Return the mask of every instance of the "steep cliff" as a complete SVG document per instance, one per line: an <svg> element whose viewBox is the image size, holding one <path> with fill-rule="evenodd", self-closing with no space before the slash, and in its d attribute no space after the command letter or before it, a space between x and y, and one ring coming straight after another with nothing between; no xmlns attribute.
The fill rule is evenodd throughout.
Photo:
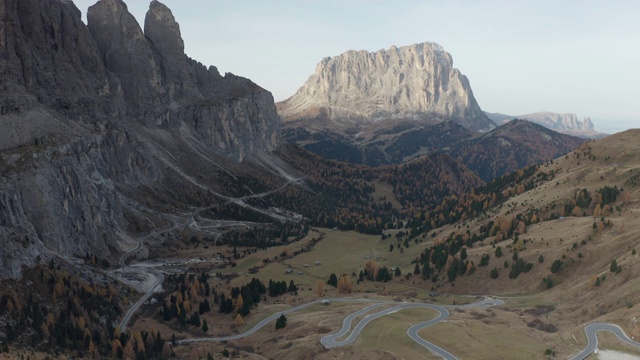
<svg viewBox="0 0 640 360"><path fill-rule="evenodd" d="M146 15L144 34L122 0L101 0L87 12L88 26L95 40L106 68L121 80L129 117L145 124L178 129L189 133L184 136L191 136L228 155L241 160L247 155L257 150L274 150L279 136L279 122L271 94L249 80L227 73L223 78L214 66L208 68L186 56L178 25L169 9L158 1L152 1Z"/></svg>
<svg viewBox="0 0 640 360"><path fill-rule="evenodd" d="M158 195L171 185L171 195L184 201L220 198L212 184L226 175L220 164L242 161L248 156L272 151L278 143L280 122L270 93L248 80L228 73L222 77L214 66L208 68L186 56L178 25L167 7L156 1L151 2L144 33L121 0L101 0L88 11L88 26L82 22L80 12L71 1L0 0L0 9L0 176L0 277L19 277L23 268L53 256L70 258L87 254L106 254L131 246L133 240L129 235L140 219L153 225L153 221L165 221L172 210L166 203L170 200L138 199L139 194Z"/></svg>
<svg viewBox="0 0 640 360"><path fill-rule="evenodd" d="M475 99L468 80L458 69L454 68L452 58L440 45L432 43L423 43L400 47L393 47L375 52L359 51L349 51L336 57L323 59L317 66L315 71L301 88L292 96L278 105L279 112L285 121L303 120L310 118L323 119L338 123L346 128L392 118L423 120L434 122L447 121L454 121L472 130L487 131L495 127L494 123L482 112Z"/></svg>

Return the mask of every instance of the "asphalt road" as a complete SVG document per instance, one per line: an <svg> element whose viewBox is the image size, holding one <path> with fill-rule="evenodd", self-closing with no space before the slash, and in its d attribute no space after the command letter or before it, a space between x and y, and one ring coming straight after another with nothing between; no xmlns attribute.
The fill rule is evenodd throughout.
<svg viewBox="0 0 640 360"><path fill-rule="evenodd" d="M445 306L422 303L403 303L365 299L333 298L328 301L333 302L360 302L372 304L349 315L343 321L343 326L338 332L324 336L320 342L327 348L346 346L354 342L366 326L372 321L384 316L404 309L415 308L425 308L437 311L439 315L435 318L415 325L408 329L407 333L414 341L447 360L457 360L455 356L443 349L425 340L418 335L419 330L443 321L450 315ZM283 312L274 314L263 320L247 331L243 333L225 337L215 337L195 338L180 340L177 344L187 344L199 342L232 340L249 336L279 317L305 308L311 305L320 303L321 299L312 302L294 307ZM453 308L487 307L505 304L502 300L486 298L484 300L471 304L456 306L446 306ZM383 310L367 315L351 330L352 320L384 305L395 305ZM348 334L344 340L337 340Z"/></svg>
<svg viewBox="0 0 640 360"><path fill-rule="evenodd" d="M315 301L297 306L281 312L279 312L268 317L258 323L253 327L244 333L223 337L209 337L185 339L177 341L178 344L187 344L200 342L217 341L224 341L238 339L251 335L279 317L283 314L286 315L298 311L315 304L319 304L322 300L315 300ZM387 302L364 299L334 298L332 299L323 299L332 302L365 302L376 303L375 306L379 306L386 303L391 304L394 302Z"/></svg>
<svg viewBox="0 0 640 360"><path fill-rule="evenodd" d="M142 304L150 298L155 290L161 285L164 280L164 275L158 271L152 271L157 276L157 280L144 296L140 299L130 308L122 319L119 325L121 331L125 331L128 323L131 317L138 309Z"/></svg>
<svg viewBox="0 0 640 360"><path fill-rule="evenodd" d="M584 330L585 334L587 337L588 343L586 348L578 354L572 357L571 360L582 360L596 350L598 344L597 333L601 331L608 331L612 333L622 341L633 346L640 347L640 342L632 341L619 326L613 324L603 323L593 323L586 326Z"/></svg>
<svg viewBox="0 0 640 360"><path fill-rule="evenodd" d="M415 308L425 308L437 311L438 317L411 326L407 331L408 336L417 343L446 360L458 360L456 356L420 337L417 333L423 329L446 320L449 316L448 308L466 308L489 307L503 305L504 301L487 297L481 301L464 305L444 306L422 303L403 303L365 299L338 298L326 299L332 302L359 302L372 304L349 315L344 319L342 328L337 332L324 336L320 341L326 349L345 346L353 343L368 324L372 321L384 316L404 309ZM584 331L588 341L587 347L578 354L573 356L569 360L582 360L592 353L598 346L597 333L601 331L610 331L623 342L640 348L640 343L630 339L619 326L605 323L593 323L585 327ZM319 304L321 300L317 300L312 302L291 308L285 311L274 314L266 318L244 333L223 337L208 337L179 340L177 344L188 344L200 342L233 340L250 336L282 315L298 311L315 304ZM353 320L385 305L394 305L390 307L368 315L358 322L351 331ZM342 340L338 339L348 336Z"/></svg>

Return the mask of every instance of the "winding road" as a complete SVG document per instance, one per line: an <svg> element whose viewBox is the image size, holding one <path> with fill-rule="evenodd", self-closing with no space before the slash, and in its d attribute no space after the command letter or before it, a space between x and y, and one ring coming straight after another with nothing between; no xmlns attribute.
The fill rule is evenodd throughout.
<svg viewBox="0 0 640 360"><path fill-rule="evenodd" d="M471 304L455 306L445 306L423 303L400 303L389 301L367 299L333 298L328 301L333 302L359 302L372 304L349 315L344 319L342 328L335 333L324 336L320 341L326 348L332 348L345 346L353 343L368 324L372 321L384 316L404 309L415 308L424 308L434 310L439 313L437 317L410 327L407 332L408 336L419 344L436 354L448 360L453 360L457 359L454 355L420 337L417 333L422 329L443 321L449 317L448 308L492 307L504 304L503 300L487 298ZM223 337L190 338L178 341L178 344L188 344L200 342L233 340L249 336L276 319L283 314L287 314L304 309L314 304L319 304L322 300L317 300L312 302L294 307L285 311L274 314L266 318L244 333ZM385 305L395 305L368 315L358 322L351 331L352 322L357 318ZM348 334L344 340L337 340Z"/></svg>
<svg viewBox="0 0 640 360"><path fill-rule="evenodd" d="M121 256L119 260L120 270L125 272L130 271L135 265L127 265L126 260L133 254L139 251L143 246L144 240L153 237L173 231L183 226L192 227L199 230L203 230L198 225L195 218L198 214L212 209L215 205L199 208L193 212L181 222L173 221L173 225L164 229L154 231L138 238L138 245ZM256 211L269 216L277 220L285 222L293 219L273 212L269 210L260 209L244 203L244 200L248 199L264 197L280 191L307 178L308 176L297 178L289 177L283 185L276 189L257 194L253 194L235 198L230 197L214 192L210 189L206 189L215 195L221 197L231 203ZM124 332L132 316L140 307L143 303L149 299L152 295L162 284L164 280L164 275L159 271L155 269L146 268L146 271L154 275L156 280L141 299L138 300L126 313L119 324L120 330ZM223 221L224 226L239 225L242 222L235 222ZM243 226L247 226L245 221Z"/></svg>
<svg viewBox="0 0 640 360"><path fill-rule="evenodd" d="M465 305L443 306L424 303L401 303L389 301L365 299L339 298L325 299L334 302L359 302L372 304L349 315L344 319L342 328L335 333L324 336L320 341L326 349L345 346L353 343L368 324L372 321L387 315L404 309L415 308L424 308L434 310L439 313L437 317L411 326L407 331L407 335L418 344L447 360L458 360L454 355L420 337L418 333L423 329L446 320L449 316L448 308L462 308L498 306L505 304L502 300L485 297L485 299L477 302ZM569 360L582 360L595 351L598 345L597 332L608 331L612 333L622 341L633 346L640 348L640 342L632 341L619 326L605 323L593 323L586 326L584 331L588 341L587 347ZM261 321L244 333L222 337L209 337L185 339L177 341L178 345L212 341L223 341L239 339L250 336L282 315L299 311L315 304L319 304L322 300L317 300L312 302L294 307L284 311L273 314ZM217 196L241 206L261 213L283 222L291 219L274 212L257 208L245 203L244 200L266 196L279 191L294 183L301 181L305 178L288 178L288 182L279 188L259 194L253 194L236 198L229 197L215 192L201 185L186 175L182 174L190 181ZM130 272L135 265L130 266L125 263L127 259L142 248L145 239L175 230L183 225L199 228L195 219L198 214L213 207L205 207L196 210L188 216L184 223L174 222L173 226L162 230L154 231L138 239L138 245L121 256L119 260L120 270ZM159 270L146 268L146 271L155 275L156 280L144 295L126 313L119 324L120 330L124 332L132 316L152 295L162 284L164 280L164 276ZM395 305L374 313L367 315L351 329L353 320L385 305ZM347 335L343 340L337 340Z"/></svg>
<svg viewBox="0 0 640 360"><path fill-rule="evenodd" d="M126 327L132 316L144 302L148 300L151 296L162 284L164 280L164 276L161 272L154 269L146 269L156 277L156 280L143 297L138 300L127 312L122 319L119 325L120 331L125 331ZM151 234L139 238L137 247L129 251L122 255L119 261L120 269L126 272L130 267L126 263L127 258L141 249L143 245L143 240L151 235ZM157 233L152 234L157 235Z"/></svg>
<svg viewBox="0 0 640 360"><path fill-rule="evenodd" d="M616 325L605 323L592 323L585 327L584 331L588 341L587 347L577 355L573 356L570 360L583 360L597 349L598 342L597 333L603 331L607 331L613 333L617 338L623 342L640 348L640 342L632 341L626 334L623 329Z"/></svg>
<svg viewBox="0 0 640 360"><path fill-rule="evenodd" d="M504 304L503 300L486 297L485 299L470 304L462 305L445 306L423 303L400 303L392 301L348 298L338 298L324 299L333 302L351 302L369 303L371 304L345 317L342 328L336 332L322 337L320 341L327 349L350 345L355 341L365 327L372 321L404 309L415 308L424 308L434 310L439 314L434 318L411 326L407 331L407 335L417 343L446 360L459 360L456 356L444 349L427 341L418 335L419 331L427 327L444 321L450 316L447 309L487 307L499 306ZM632 341L619 326L605 323L592 323L585 327L584 331L588 341L587 347L577 355L572 356L569 360L582 360L592 353L597 347L597 333L601 331L610 331L623 342L640 348L640 342ZM312 302L294 307L282 312L275 313L259 322L246 332L234 335L222 337L207 337L184 339L176 342L181 345L204 342L234 340L250 336L282 315L286 315L306 308L312 305L321 303L321 299ZM357 324L352 330L352 324L355 319L366 314ZM386 305L395 305L376 312L371 312ZM346 336L343 340L337 340Z"/></svg>

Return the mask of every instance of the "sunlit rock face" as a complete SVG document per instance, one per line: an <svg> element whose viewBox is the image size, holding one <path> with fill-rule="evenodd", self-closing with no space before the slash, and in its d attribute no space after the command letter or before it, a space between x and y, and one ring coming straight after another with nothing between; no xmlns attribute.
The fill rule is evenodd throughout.
<svg viewBox="0 0 640 360"><path fill-rule="evenodd" d="M322 115L327 119L347 127L356 124L369 123L392 118L438 121L454 121L474 131L487 131L495 127L494 123L483 113L475 99L467 78L457 69L453 67L452 57L440 45L433 43L422 43L373 52L361 51L349 51L333 58L325 58L317 65L316 70L296 93L288 99L278 104L279 112L285 121L293 121Z"/></svg>

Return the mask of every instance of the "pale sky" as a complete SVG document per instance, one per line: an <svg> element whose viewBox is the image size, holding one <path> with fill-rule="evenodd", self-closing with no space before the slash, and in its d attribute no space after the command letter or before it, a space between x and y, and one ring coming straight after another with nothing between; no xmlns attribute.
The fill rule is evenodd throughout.
<svg viewBox="0 0 640 360"><path fill-rule="evenodd" d="M426 41L439 43L452 55L455 67L468 77L475 96L483 110L515 115L541 111L568 112L591 117L598 131L613 132L640 126L640 0L586 0L582 1L542 0L479 0L457 1L435 0L330 0L315 1L299 0L160 0L171 9L181 28L187 55L207 65L215 65L221 73L229 72L246 77L272 92L276 101L284 100L295 92L313 72L317 63L325 56L335 56L352 49L374 51ZM142 27L149 0L125 0L131 12ZM73 0L83 13L96 0Z"/></svg>

